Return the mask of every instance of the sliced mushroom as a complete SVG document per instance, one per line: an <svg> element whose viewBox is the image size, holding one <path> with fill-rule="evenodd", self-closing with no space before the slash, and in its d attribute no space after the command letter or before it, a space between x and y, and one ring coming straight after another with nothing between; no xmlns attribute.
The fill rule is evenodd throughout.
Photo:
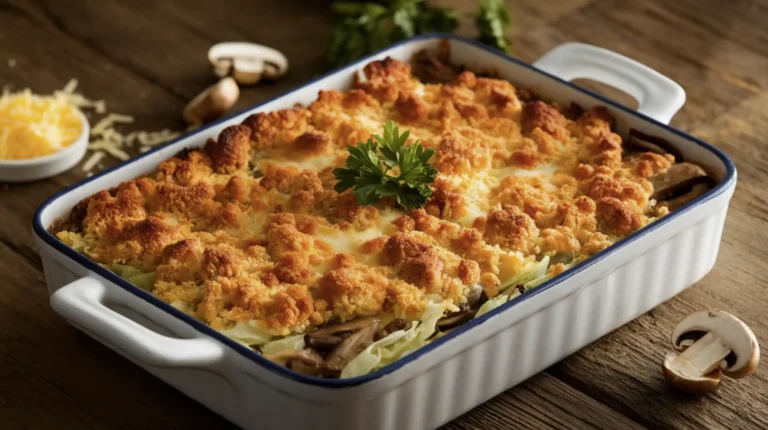
<svg viewBox="0 0 768 430"><path fill-rule="evenodd" d="M323 357L315 350L307 348L308 349L296 350L287 350L274 354L265 354L264 357L276 363L286 366L291 362L296 362L298 361L310 365L323 365Z"/></svg>
<svg viewBox="0 0 768 430"><path fill-rule="evenodd" d="M650 198L659 201L667 200L688 192L696 183L711 181L706 172L699 166L692 163L684 162L673 165L663 172L649 178L649 180L653 186L654 191Z"/></svg>
<svg viewBox="0 0 768 430"><path fill-rule="evenodd" d="M272 48L258 44L243 42L227 42L217 44L209 49L208 58L216 75L220 77L231 75L238 83L246 85L256 83L263 77L269 79L276 79L284 75L288 69L288 62L286 57L280 52Z"/></svg>
<svg viewBox="0 0 768 430"><path fill-rule="evenodd" d="M297 372L311 376L324 377L339 377L339 372L327 368L323 358L318 352L311 349L305 349L301 350L288 350L273 354L266 354L264 357L274 362L289 368Z"/></svg>
<svg viewBox="0 0 768 430"><path fill-rule="evenodd" d="M183 119L190 125L197 126L205 124L219 118L236 103L240 94L239 87L232 77L227 77L222 79L217 83L203 91L191 101L189 103L184 110L183 115Z"/></svg>
<svg viewBox="0 0 768 430"><path fill-rule="evenodd" d="M344 341L350 333L355 332L370 325L373 322L379 323L377 318L363 318L343 323L337 324L324 328L312 331L305 335L305 344L310 347L320 350L328 351L336 347Z"/></svg>
<svg viewBox="0 0 768 430"><path fill-rule="evenodd" d="M712 184L709 182L703 182L694 185L688 192L681 195L672 199L666 200L666 204L670 211L673 211L684 205L686 203L702 195L708 191L712 188Z"/></svg>
<svg viewBox="0 0 768 430"><path fill-rule="evenodd" d="M659 154L671 154L675 157L675 161L679 163L684 161L683 154L675 147L663 138L646 134L635 129L630 129L629 136L624 143L625 147L639 151L647 151Z"/></svg>
<svg viewBox="0 0 768 430"><path fill-rule="evenodd" d="M316 334L312 333L305 334L305 345L320 351L330 351L341 343L347 336L344 334L339 335L323 334L324 333Z"/></svg>
<svg viewBox="0 0 768 430"><path fill-rule="evenodd" d="M460 310L450 313L437 321L436 326L440 329L444 331L462 324L472 319L477 310L471 307L466 303L464 303L459 306Z"/></svg>
<svg viewBox="0 0 768 430"><path fill-rule="evenodd" d="M460 325L472 319L481 305L487 300L482 288L479 284L473 286L467 296L467 301L459 305L459 310L446 315L437 322L436 326L444 331Z"/></svg>
<svg viewBox="0 0 768 430"><path fill-rule="evenodd" d="M289 363L289 367L296 372L311 376L331 378L338 378L341 372L339 371L332 370L326 367L324 363L316 363L308 364L300 360L293 360Z"/></svg>
<svg viewBox="0 0 768 430"><path fill-rule="evenodd" d="M367 325L349 336L330 353L325 361L325 367L335 371L340 371L354 358L358 355L374 341L374 337L380 321L374 319Z"/></svg>
<svg viewBox="0 0 768 430"><path fill-rule="evenodd" d="M679 355L675 352L668 352L663 363L663 369L666 379L677 389L684 392L699 394L715 390L719 385L722 374L734 378L742 378L753 372L759 363L759 346L753 333L744 323L734 316L726 312L714 310L696 312L683 319L676 327L672 335L672 342Z"/></svg>

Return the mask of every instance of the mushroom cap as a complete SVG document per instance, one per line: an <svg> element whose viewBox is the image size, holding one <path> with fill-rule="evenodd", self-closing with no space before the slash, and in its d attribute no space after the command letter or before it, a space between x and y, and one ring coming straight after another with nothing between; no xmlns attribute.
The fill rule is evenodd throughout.
<svg viewBox="0 0 768 430"><path fill-rule="evenodd" d="M683 360L674 352L668 352L666 355L662 365L663 372L666 378L674 388L680 391L692 394L702 394L714 391L718 388L721 379L722 371L719 367L707 375L699 375L698 370L690 365L687 361Z"/></svg>
<svg viewBox="0 0 768 430"><path fill-rule="evenodd" d="M212 46L208 52L208 58L217 76L222 77L231 74L240 84L250 84L258 82L262 76L272 79L279 78L288 71L288 60L281 52L267 46L246 42L224 42Z"/></svg>
<svg viewBox="0 0 768 430"><path fill-rule="evenodd" d="M759 363L759 346L756 338L751 329L740 320L731 314L720 310L705 310L692 313L681 321L674 329L672 335L672 343L675 349L679 351L684 350L686 341L699 339L707 333L712 333L731 349L732 354L727 357L721 366L725 375L734 378L741 378L753 372Z"/></svg>

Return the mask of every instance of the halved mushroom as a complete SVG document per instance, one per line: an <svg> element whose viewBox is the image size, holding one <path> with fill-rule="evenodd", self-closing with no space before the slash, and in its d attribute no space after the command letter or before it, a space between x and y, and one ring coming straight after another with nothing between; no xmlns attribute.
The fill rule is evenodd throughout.
<svg viewBox="0 0 768 430"><path fill-rule="evenodd" d="M325 367L335 371L340 371L354 358L374 342L374 336L380 322L376 319L372 319L369 324L350 335L329 354L325 361Z"/></svg>
<svg viewBox="0 0 768 430"><path fill-rule="evenodd" d="M671 154L675 157L675 161L679 163L684 161L683 154L679 150L664 139L659 137L646 134L635 129L630 129L629 136L624 142L625 148L632 149L639 151L644 151L653 152L659 154Z"/></svg>
<svg viewBox="0 0 768 430"><path fill-rule="evenodd" d="M305 344L310 347L320 350L324 350L328 351L340 345L350 334L368 326L375 321L378 325L379 320L371 317L354 320L343 323L337 324L310 332L305 335Z"/></svg>
<svg viewBox="0 0 768 430"><path fill-rule="evenodd" d="M759 363L759 346L753 333L744 323L734 316L726 312L714 310L696 312L683 319L674 330L672 336L673 345L680 355L675 352L668 352L663 363L663 369L666 379L677 389L684 392L699 394L715 390L719 385L722 374L734 378L742 378L753 372Z"/></svg>
<svg viewBox="0 0 768 430"><path fill-rule="evenodd" d="M684 162L673 165L663 172L649 178L654 190L650 198L661 201L673 198L688 192L695 184L700 183L710 182L711 180L704 169L693 163Z"/></svg>
<svg viewBox="0 0 768 430"><path fill-rule="evenodd" d="M270 79L276 79L284 75L288 69L288 60L282 53L272 48L254 43L240 42L227 42L214 45L209 49L208 58L216 75L222 77L230 75L240 84L255 84L263 77Z"/></svg>

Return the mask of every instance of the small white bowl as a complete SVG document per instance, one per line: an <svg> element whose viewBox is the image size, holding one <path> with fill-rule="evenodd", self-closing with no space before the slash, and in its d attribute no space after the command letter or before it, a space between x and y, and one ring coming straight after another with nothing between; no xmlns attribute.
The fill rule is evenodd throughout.
<svg viewBox="0 0 768 430"><path fill-rule="evenodd" d="M82 133L75 142L60 151L44 156L35 158L18 160L0 160L0 182L27 182L51 177L70 169L80 162L87 149L90 132L90 125L84 114L78 109L74 107L82 123Z"/></svg>

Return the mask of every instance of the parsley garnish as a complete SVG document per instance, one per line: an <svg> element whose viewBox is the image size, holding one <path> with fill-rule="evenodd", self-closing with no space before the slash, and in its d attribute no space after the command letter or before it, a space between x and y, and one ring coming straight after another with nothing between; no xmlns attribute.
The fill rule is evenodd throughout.
<svg viewBox="0 0 768 430"><path fill-rule="evenodd" d="M475 20L475 26L480 34L479 38L481 42L497 48L505 52L509 49L510 41L505 35L506 28L511 24L511 20L509 12L506 7L503 0L484 0L480 3Z"/></svg>
<svg viewBox="0 0 768 430"><path fill-rule="evenodd" d="M427 162L434 155L434 149L423 147L418 140L410 145L405 145L409 135L407 130L400 134L398 126L391 120L384 125L384 136L374 135L365 142L359 142L354 146L348 146L349 155L344 168L337 168L332 171L338 181L333 188L339 193L353 187L356 199L361 206L376 204L382 197L395 196L399 204L408 210L417 209L426 203L432 192L429 185L435 181L438 170Z"/></svg>
<svg viewBox="0 0 768 430"><path fill-rule="evenodd" d="M367 54L384 48L400 40L429 32L451 32L458 27L458 18L451 9L426 5L422 0L387 0L389 1L367 2L335 1L330 5L336 17L326 57L333 66L341 66Z"/></svg>
<svg viewBox="0 0 768 430"><path fill-rule="evenodd" d="M374 0L370 1L334 1L331 6L334 17L332 33L326 55L328 62L335 66L341 66L372 52L382 49L400 40L422 34L433 32L453 32L459 26L459 19L454 9L430 5L423 0ZM480 0L475 19L475 26L480 36L480 41L507 52L510 42L505 35L506 28L511 24L510 15L503 0Z"/></svg>

